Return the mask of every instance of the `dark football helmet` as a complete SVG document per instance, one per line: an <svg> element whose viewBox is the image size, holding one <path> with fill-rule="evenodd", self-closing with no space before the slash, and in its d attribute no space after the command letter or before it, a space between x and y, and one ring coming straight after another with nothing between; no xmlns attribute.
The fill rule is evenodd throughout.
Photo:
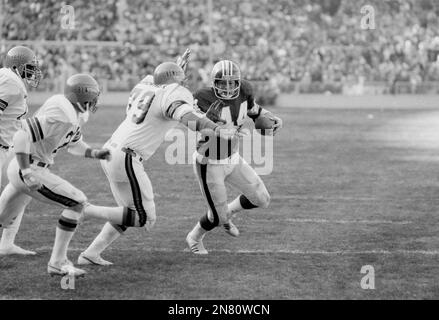
<svg viewBox="0 0 439 320"><path fill-rule="evenodd" d="M41 80L42 76L42 72L39 68L37 59L35 53L30 49L26 47L22 46L16 46L9 50L6 55L5 59L4 66L13 70L19 76L30 86L36 88Z"/></svg>
<svg viewBox="0 0 439 320"><path fill-rule="evenodd" d="M99 86L96 80L91 76L87 74L76 74L68 78L64 90L64 94L67 99L78 109L78 111L83 113L89 110L90 112L95 113L97 110L97 105L98 99L100 92Z"/></svg>
<svg viewBox="0 0 439 320"><path fill-rule="evenodd" d="M212 70L211 74L212 86L214 90L216 96L221 99L229 100L237 98L239 96L241 83L241 73L239 68L237 64L229 60L221 60L215 64Z"/></svg>

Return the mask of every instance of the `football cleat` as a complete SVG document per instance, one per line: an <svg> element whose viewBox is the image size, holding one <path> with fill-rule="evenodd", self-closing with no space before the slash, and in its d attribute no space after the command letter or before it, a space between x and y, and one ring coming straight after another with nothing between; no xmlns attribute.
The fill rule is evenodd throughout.
<svg viewBox="0 0 439 320"><path fill-rule="evenodd" d="M232 236L234 237L238 237L240 233L238 228L235 226L231 220L228 220L228 222L223 224L223 226L226 232L227 233Z"/></svg>
<svg viewBox="0 0 439 320"><path fill-rule="evenodd" d="M186 238L186 241L188 245L191 252L195 254L203 255L208 254L208 251L205 249L201 238L199 241L197 241L191 237L190 233L189 233Z"/></svg>
<svg viewBox="0 0 439 320"><path fill-rule="evenodd" d="M14 244L13 245L6 247L0 247L0 256L7 255L36 255L36 252L28 250L26 250Z"/></svg>
<svg viewBox="0 0 439 320"><path fill-rule="evenodd" d="M75 268L72 262L68 260L65 260L59 263L51 263L49 262L47 270L49 275L53 277L54 276L63 276L68 275L72 276L76 278L83 277L86 273L86 271L78 268Z"/></svg>
<svg viewBox="0 0 439 320"><path fill-rule="evenodd" d="M79 265L85 265L104 266L108 266L113 265L113 263L109 261L104 260L100 255L93 256L89 255L87 255L83 252L79 255L77 263Z"/></svg>

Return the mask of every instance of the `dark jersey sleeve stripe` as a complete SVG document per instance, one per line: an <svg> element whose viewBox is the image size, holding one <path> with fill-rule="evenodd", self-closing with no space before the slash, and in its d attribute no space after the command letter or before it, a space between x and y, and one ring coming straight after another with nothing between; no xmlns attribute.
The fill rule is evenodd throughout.
<svg viewBox="0 0 439 320"><path fill-rule="evenodd" d="M171 103L171 104L168 108L166 112L166 116L169 116L167 117L172 118L175 112L181 105L186 104L188 103L182 100L178 100Z"/></svg>
<svg viewBox="0 0 439 320"><path fill-rule="evenodd" d="M26 119L26 122L29 128L30 133L31 131L32 138L32 142L36 142L36 135L29 119L30 118Z"/></svg>
<svg viewBox="0 0 439 320"><path fill-rule="evenodd" d="M0 110L3 111L5 110L8 105L9 104L5 101L1 99L0 100Z"/></svg>
<svg viewBox="0 0 439 320"><path fill-rule="evenodd" d="M44 139L44 136L42 128L39 121L37 117L34 117L35 121L37 125L41 140Z"/></svg>

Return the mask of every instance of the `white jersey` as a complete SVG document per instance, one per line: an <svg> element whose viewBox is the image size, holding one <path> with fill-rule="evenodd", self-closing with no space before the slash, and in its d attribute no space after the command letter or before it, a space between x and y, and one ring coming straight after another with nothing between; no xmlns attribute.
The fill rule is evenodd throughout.
<svg viewBox="0 0 439 320"><path fill-rule="evenodd" d="M27 131L32 140L31 153L32 159L49 164L53 164L56 153L61 149L78 142L82 139L80 123L80 118L78 113L68 99L63 95L59 94L51 97L35 112L33 116L27 119L21 120L22 128Z"/></svg>
<svg viewBox="0 0 439 320"><path fill-rule="evenodd" d="M19 119L27 113L28 107L26 102L27 92L25 85L18 75L8 68L1 68L0 71L0 145L5 146L12 146L12 142L14 134L20 126L20 122Z"/></svg>
<svg viewBox="0 0 439 320"><path fill-rule="evenodd" d="M159 86L149 83L141 82L135 86L130 95L127 107L125 119L113 134L111 138L111 143L116 143L120 146L129 148L139 153L145 160L152 156L156 150L164 140L166 133L171 129L176 126L183 115L194 110L195 112L193 95L188 89L176 83L163 86Z"/></svg>

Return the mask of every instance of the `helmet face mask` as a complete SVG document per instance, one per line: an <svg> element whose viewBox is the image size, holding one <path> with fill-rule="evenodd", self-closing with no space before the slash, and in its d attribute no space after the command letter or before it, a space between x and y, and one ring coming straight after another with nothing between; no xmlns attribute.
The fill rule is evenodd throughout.
<svg viewBox="0 0 439 320"><path fill-rule="evenodd" d="M96 112L98 108L97 103L98 103L98 99L100 94L100 92L98 92L96 98L90 102L87 102L86 104L87 110L91 112L92 113L96 113Z"/></svg>
<svg viewBox="0 0 439 320"><path fill-rule="evenodd" d="M229 80L219 79L215 79L214 82L214 89L216 94L219 98L228 100L237 98L239 96L240 90L240 81L235 79Z"/></svg>
<svg viewBox="0 0 439 320"><path fill-rule="evenodd" d="M235 63L229 60L222 60L215 64L212 71L212 84L215 94L218 98L226 100L230 100L234 99L238 97L240 93L241 80L241 76L239 68Z"/></svg>
<svg viewBox="0 0 439 320"><path fill-rule="evenodd" d="M37 62L33 63L30 63L26 64L22 67L22 71L17 70L20 75L26 82L29 86L36 88L39 84L42 78L42 73L38 66Z"/></svg>

